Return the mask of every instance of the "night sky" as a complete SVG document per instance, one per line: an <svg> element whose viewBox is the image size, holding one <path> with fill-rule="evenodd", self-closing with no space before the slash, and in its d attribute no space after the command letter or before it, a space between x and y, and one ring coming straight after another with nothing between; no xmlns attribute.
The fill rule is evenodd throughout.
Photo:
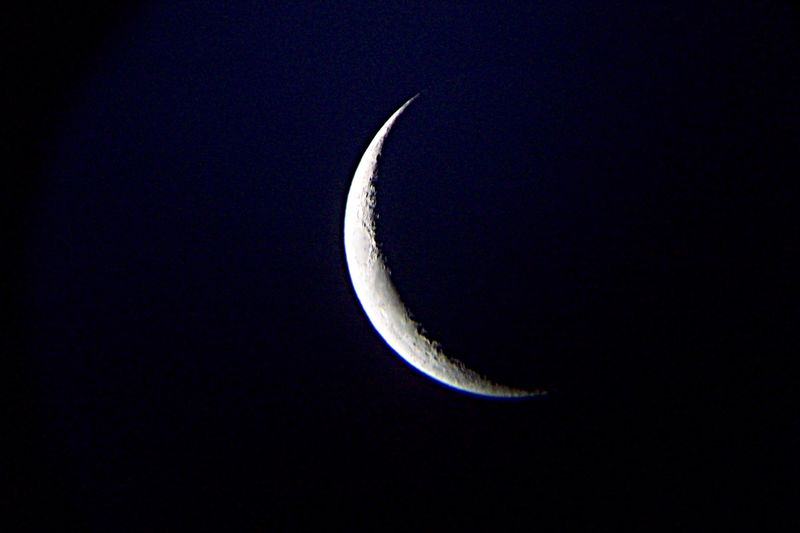
<svg viewBox="0 0 800 533"><path fill-rule="evenodd" d="M754 529L797 521L787 506L797 500L797 411L790 399L797 382L787 360L798 353L797 238L800 15L789 3L679 2L448 3L341 3L195 2L179 5L147 3L82 12L20 8L9 16L10 87L8 180L3 189L9 255L3 287L7 318L9 453L2 490L21 531L253 531L295 527L321 516L331 526L365 527L371 519L417 529L436 523L468 526L518 520L532 529L547 515L567 528L578 520L625 522L642 510L647 521L686 530L700 521L734 517ZM342 248L344 206L352 174L368 142L391 113L419 92L388 137L380 165L377 231L399 292L416 318L446 352L499 382L550 391L548 396L525 401L487 400L445 388L406 365L373 330L352 289Z"/></svg>

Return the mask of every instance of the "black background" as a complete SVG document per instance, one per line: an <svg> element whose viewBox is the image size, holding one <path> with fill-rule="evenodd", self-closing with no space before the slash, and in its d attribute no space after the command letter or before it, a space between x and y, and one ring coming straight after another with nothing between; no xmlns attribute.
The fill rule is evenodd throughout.
<svg viewBox="0 0 800 533"><path fill-rule="evenodd" d="M562 523L645 520L681 528L734 516L755 528L792 522L787 506L796 496L790 357L797 352L796 264L798 13L783 3L640 4L414 3L370 7L348 2L280 7L243 2L176 6L137 4L113 9L13 8L6 19L8 164L3 195L8 258L2 287L9 311L5 324L10 453L2 488L16 527L26 530L150 531L196 529L262 530L320 519L356 527L371 519L417 527L429 518L466 526L515 518L532 527L547 515ZM344 202L355 164L377 128L403 101L422 90L392 131L381 161L379 233L399 291L413 313L446 351L500 381L550 390L547 398L520 402L489 401L447 390L406 366L374 333L351 290L341 239Z"/></svg>

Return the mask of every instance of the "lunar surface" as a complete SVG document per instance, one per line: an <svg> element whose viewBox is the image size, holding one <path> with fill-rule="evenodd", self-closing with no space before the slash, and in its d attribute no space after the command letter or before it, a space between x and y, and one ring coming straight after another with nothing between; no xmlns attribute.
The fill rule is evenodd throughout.
<svg viewBox="0 0 800 533"><path fill-rule="evenodd" d="M345 251L349 272L357 297L373 326L389 346L408 363L421 372L445 385L464 392L489 397L525 397L541 395L544 391L519 389L496 383L468 368L460 361L445 355L439 344L424 335L421 325L413 320L410 313L401 300L390 278L390 272L376 239L376 185L378 161L384 143L396 120L418 95L405 102L383 125L372 140L357 167L349 192L345 211L344 230Z"/></svg>

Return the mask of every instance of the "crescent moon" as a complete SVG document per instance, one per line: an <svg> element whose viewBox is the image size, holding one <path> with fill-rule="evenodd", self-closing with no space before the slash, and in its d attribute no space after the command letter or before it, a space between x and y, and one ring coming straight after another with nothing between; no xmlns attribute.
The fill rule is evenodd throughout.
<svg viewBox="0 0 800 533"><path fill-rule="evenodd" d="M545 394L545 391L519 389L496 383L468 368L460 361L445 355L438 343L424 336L420 325L411 318L411 314L401 300L390 278L390 273L376 238L376 184L378 160L384 143L396 120L419 94L407 101L389 117L369 144L356 169L348 195L345 211L344 226L344 242L347 265L356 295L373 326L389 346L410 365L431 378L445 385L461 391L487 397L506 398L530 397Z"/></svg>

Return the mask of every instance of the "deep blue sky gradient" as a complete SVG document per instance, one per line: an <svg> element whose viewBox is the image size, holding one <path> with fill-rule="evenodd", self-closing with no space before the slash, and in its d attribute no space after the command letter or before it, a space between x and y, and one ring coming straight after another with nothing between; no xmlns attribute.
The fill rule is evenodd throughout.
<svg viewBox="0 0 800 533"><path fill-rule="evenodd" d="M716 492L734 467L759 475L776 503L791 467L767 452L788 423L783 401L789 385L779 358L791 352L798 307L788 288L794 283L792 213L797 191L797 13L784 4L669 4L562 2L545 7L526 3L314 3L277 7L259 1L138 6L108 28L90 51L82 50L81 71L58 94L55 118L44 123L19 288L26 317L24 346L36 404L45 480L54 483L63 513L93 531L156 530L192 526L239 530L305 519L310 512L378 510L391 520L414 521L421 512L444 515L437 499L457 501L465 522L500 514L534 516L565 501L603 502L613 514L633 498L679 525L686 523L680 511L701 504L716 512L728 506L684 488L697 485ZM372 330L352 291L343 255L342 219L349 182L362 152L383 121L410 96L423 91L393 130L381 162L378 231L400 292L417 318L448 351L499 380L553 391L543 402L487 402L445 389L403 364Z"/></svg>

